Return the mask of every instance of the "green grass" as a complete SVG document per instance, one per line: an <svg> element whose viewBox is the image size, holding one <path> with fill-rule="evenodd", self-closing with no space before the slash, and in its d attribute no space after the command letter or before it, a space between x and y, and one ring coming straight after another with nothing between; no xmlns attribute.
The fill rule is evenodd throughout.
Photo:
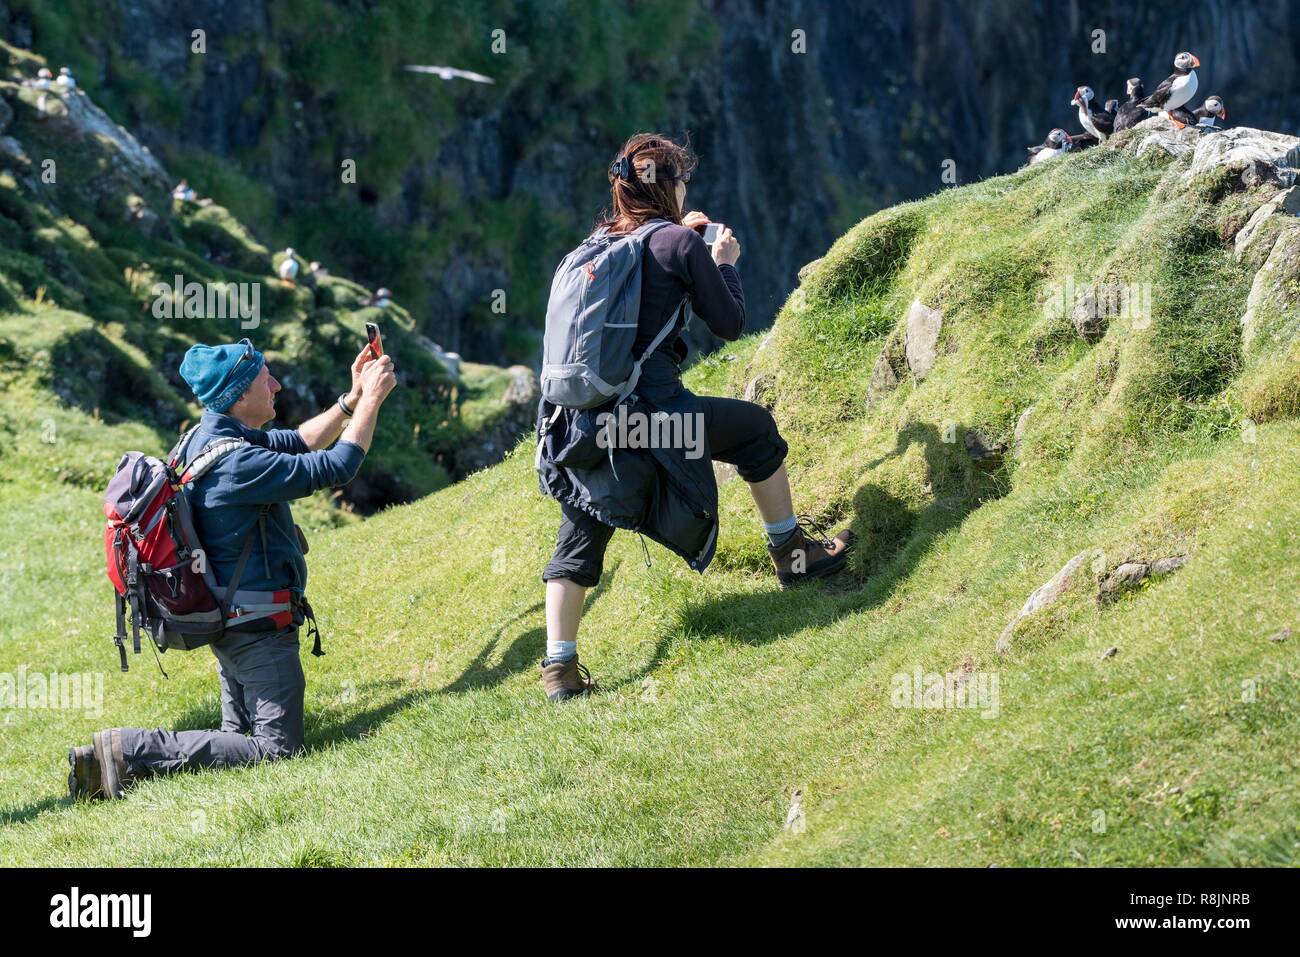
<svg viewBox="0 0 1300 957"><path fill-rule="evenodd" d="M104 712L6 711L0 767L0 861L23 864L486 864L1294 865L1300 856L1298 641L1268 638L1300 623L1300 423L1295 419L1293 351L1245 361L1234 336L1251 280L1210 226L1230 197L1170 190L1174 167L1101 149L878 213L846 233L784 310L766 349L753 336L700 363L688 376L696 390L733 395L761 373L785 436L798 507L859 532L851 568L837 579L786 593L776 588L744 483L724 481L719 557L702 578L653 545L648 569L634 535L616 535L601 587L590 593L580 648L604 690L590 700L548 706L536 678L545 633L540 572L553 545L559 507L537 493L529 441L501 464L416 502L313 536L311 593L325 631L327 657L307 658L308 754L297 761L145 781L122 803L71 807L64 796L64 749L102 726L208 727L218 719L217 686L208 654L167 655L168 682L142 657L128 676L115 673L93 483L36 481L37 452L21 416L0 437L25 466L0 465L0 501L15 527L48 529L40 550L11 535L0 544L0 584L11 598L0 615L0 671L106 671ZM1090 578L1019 628L1010 653L998 656L993 643L1029 593L1085 547L1102 551L1100 567L1187 553L1191 564L1103 607ZM1045 289L1067 276L1152 283L1151 325L1119 319L1091 346L1038 305ZM914 297L946 311L939 361L930 375L866 409L862 401L874 362ZM997 714L893 707L895 677L917 669L998 678ZM973 468L959 439L967 427L1007 440L1022 411L1033 405L1021 448L991 475ZM71 409L68 426L95 435L96 460L133 439L131 423L91 423ZM803 790L804 821L783 829L793 789ZM381 435L372 456L393 455L392 438Z"/></svg>

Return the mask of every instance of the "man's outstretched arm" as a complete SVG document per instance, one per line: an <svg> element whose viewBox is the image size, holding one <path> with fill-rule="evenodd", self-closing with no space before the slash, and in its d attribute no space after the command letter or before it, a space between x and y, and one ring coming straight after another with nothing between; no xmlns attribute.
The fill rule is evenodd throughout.
<svg viewBox="0 0 1300 957"><path fill-rule="evenodd" d="M314 451L329 447L341 435L349 420L336 402L323 412L301 424L297 431L309 450ZM349 408L355 413L362 396L361 374L363 370L372 360L368 343L358 355L351 366L352 386L345 400Z"/></svg>

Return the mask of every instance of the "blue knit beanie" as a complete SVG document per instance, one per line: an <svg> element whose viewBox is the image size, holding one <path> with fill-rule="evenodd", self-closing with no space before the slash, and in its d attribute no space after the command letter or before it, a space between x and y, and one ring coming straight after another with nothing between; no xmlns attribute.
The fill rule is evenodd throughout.
<svg viewBox="0 0 1300 957"><path fill-rule="evenodd" d="M253 348L250 340L246 338L237 343L212 346L200 343L194 345L187 351L179 370L181 375L202 405L213 412L224 413L240 398L257 376L265 363L262 353Z"/></svg>

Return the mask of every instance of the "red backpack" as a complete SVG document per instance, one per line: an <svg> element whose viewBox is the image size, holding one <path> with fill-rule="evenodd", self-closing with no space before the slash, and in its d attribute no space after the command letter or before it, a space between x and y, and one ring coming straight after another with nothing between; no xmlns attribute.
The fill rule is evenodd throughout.
<svg viewBox="0 0 1300 957"><path fill-rule="evenodd" d="M188 496L189 486L246 441L240 438L219 439L206 446L190 464L182 464L196 426L183 435L165 462L137 451L125 453L105 494L107 575L116 589L116 642L123 672L128 670L126 650L126 615L129 606L136 655L141 652L140 629L145 629L159 650L192 650L220 639L232 618L241 622L270 617L277 627L286 627L293 621L290 590L270 592L238 591L238 584L251 553L255 527L265 540L266 505L246 534L233 577L224 590L219 587L194 528Z"/></svg>

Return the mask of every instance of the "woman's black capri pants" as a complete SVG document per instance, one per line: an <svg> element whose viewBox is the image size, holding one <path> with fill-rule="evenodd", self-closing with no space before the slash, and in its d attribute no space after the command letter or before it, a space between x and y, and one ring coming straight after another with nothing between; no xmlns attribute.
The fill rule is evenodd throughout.
<svg viewBox="0 0 1300 957"><path fill-rule="evenodd" d="M736 399L697 396L705 421L706 436L712 459L735 465L741 478L750 483L760 482L770 477L782 464L789 448L779 433L771 413L761 405ZM584 587L595 587L602 573L604 553L615 529L567 503L561 503L562 515L555 551L543 574L543 580L568 579Z"/></svg>

